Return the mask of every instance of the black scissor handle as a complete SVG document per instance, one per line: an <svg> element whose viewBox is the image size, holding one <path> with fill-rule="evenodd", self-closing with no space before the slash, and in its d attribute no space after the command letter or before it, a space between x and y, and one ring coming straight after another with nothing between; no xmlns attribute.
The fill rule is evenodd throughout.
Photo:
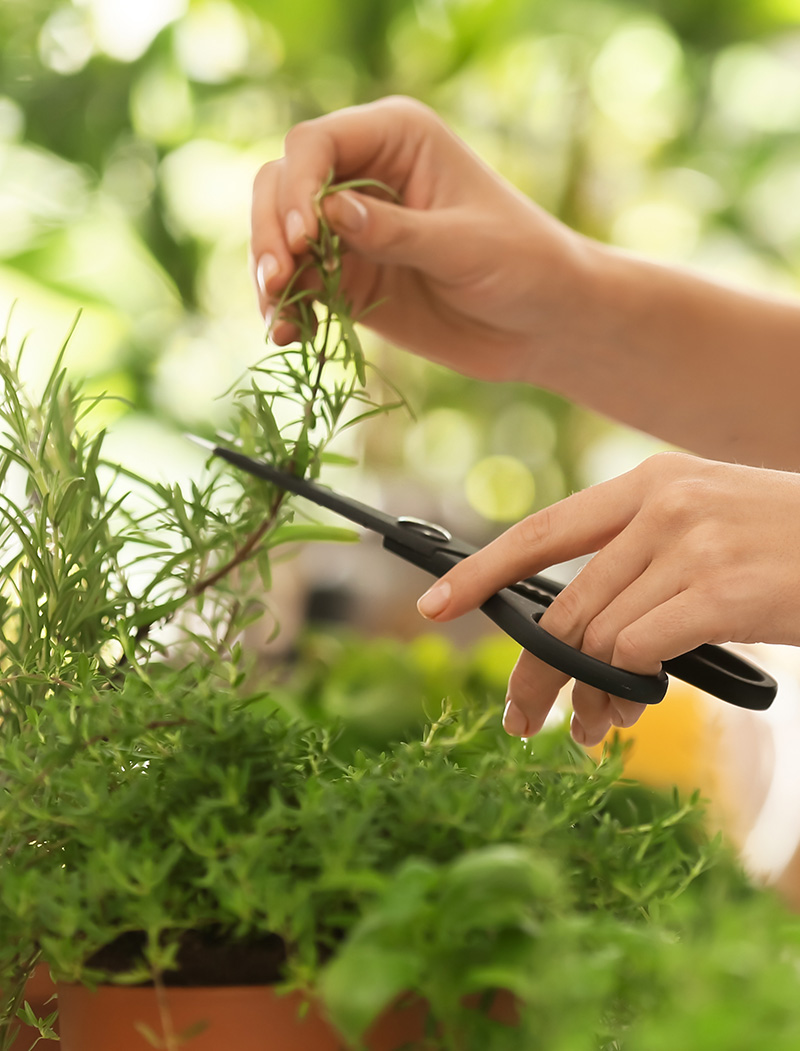
<svg viewBox="0 0 800 1051"><path fill-rule="evenodd" d="M667 691L668 679L663 671L651 676L632 673L585 654L549 633L537 622L562 587L542 577L534 577L496 593L481 605L481 610L507 634L528 651L565 674L618 697L648 704L658 703ZM431 531L439 528L426 523L412 523L412 532L418 536L422 533L430 541L427 549L417 544L404 544L391 537L384 537L384 547L436 576L441 576L476 549L462 542L445 540Z"/></svg>
<svg viewBox="0 0 800 1051"><path fill-rule="evenodd" d="M532 599L511 589L504 589L488 599L481 607L482 611L525 649L554 668L589 685L621 698L646 704L655 704L662 700L667 690L668 678L663 670L656 675L642 675L630 672L588 655L550 634L538 624L538 619L544 611L541 606L533 613Z"/></svg>
<svg viewBox="0 0 800 1051"><path fill-rule="evenodd" d="M777 694L777 684L771 676L744 658L716 645L706 644L665 662L657 675L639 675L589 656L553 636L540 626L539 619L564 586L544 576L536 575L502 590L489 598L481 607L482 611L521 646L545 662L570 676L613 695L640 703L655 704L662 700L668 685L667 672L733 705L753 710L766 710ZM441 576L477 549L459 541L447 540L426 523L410 523L412 534L426 536L427 545L406 544L384 536L384 547L435 576Z"/></svg>
<svg viewBox="0 0 800 1051"><path fill-rule="evenodd" d="M773 677L753 663L725 648L711 644L704 644L678 657L663 662L663 668L670 674L733 705L750 710L762 711L769 708L777 693L778 685Z"/></svg>
<svg viewBox="0 0 800 1051"><path fill-rule="evenodd" d="M710 644L704 644L684 654L663 662L662 668L665 672L726 702L744 709L762 711L768 709L777 695L778 685L774 678L762 669L745 658L721 646ZM563 586L545 577L536 575L518 585L521 591L537 591L546 605L563 590Z"/></svg>

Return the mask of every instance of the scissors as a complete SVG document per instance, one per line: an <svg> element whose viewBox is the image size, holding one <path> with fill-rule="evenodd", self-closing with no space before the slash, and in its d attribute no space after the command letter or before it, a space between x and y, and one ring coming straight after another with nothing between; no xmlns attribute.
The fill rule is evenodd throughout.
<svg viewBox="0 0 800 1051"><path fill-rule="evenodd" d="M730 704L753 710L766 710L777 694L777 683L771 676L746 659L718 645L704 644L682 655L663 662L662 669L657 675L640 675L589 656L552 635L540 626L539 620L563 586L539 574L499 590L479 608L508 635L536 657L565 674L611 695L645 704L655 704L663 699L668 683L668 673ZM279 488L305 498L381 535L385 549L439 578L478 548L458 539L442 526L409 516L396 517L235 450L189 434L190 439L232 465Z"/></svg>

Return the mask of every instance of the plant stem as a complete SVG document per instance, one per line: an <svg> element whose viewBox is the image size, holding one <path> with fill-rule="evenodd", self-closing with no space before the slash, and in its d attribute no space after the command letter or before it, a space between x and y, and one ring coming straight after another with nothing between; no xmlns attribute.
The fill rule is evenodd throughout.
<svg viewBox="0 0 800 1051"><path fill-rule="evenodd" d="M281 492L276 494L267 516L259 526L245 541L237 550L230 560L207 577L195 582L187 593L187 598L197 597L210 587L216 584L236 568L245 562L256 553L258 543L273 526L277 518L278 513L285 497L285 493Z"/></svg>
<svg viewBox="0 0 800 1051"><path fill-rule="evenodd" d="M163 1044L164 1051L178 1051L178 1042L175 1035L165 988L159 971L153 971L153 980L158 1012L162 1028Z"/></svg>

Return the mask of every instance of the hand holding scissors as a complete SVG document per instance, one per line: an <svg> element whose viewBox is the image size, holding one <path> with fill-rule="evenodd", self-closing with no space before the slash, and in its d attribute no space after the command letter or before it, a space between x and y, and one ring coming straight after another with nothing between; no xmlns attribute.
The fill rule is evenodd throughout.
<svg viewBox="0 0 800 1051"><path fill-rule="evenodd" d="M538 622L562 590L562 586L538 574L497 590L482 603L481 610L527 651L564 674L612 696L644 704L658 703L666 693L668 672L729 703L746 708L762 710L770 706L778 687L770 676L745 659L716 645L704 644L665 662L658 674L646 675L630 672L587 654L547 632ZM395 517L307 479L303 479L232 449L197 439L215 455L246 472L322 506L382 536L385 549L440 578L479 549L456 538L441 526L404 516Z"/></svg>

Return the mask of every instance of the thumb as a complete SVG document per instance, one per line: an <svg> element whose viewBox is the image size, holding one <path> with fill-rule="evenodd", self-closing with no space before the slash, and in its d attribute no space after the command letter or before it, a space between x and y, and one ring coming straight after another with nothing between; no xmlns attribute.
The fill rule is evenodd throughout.
<svg viewBox="0 0 800 1051"><path fill-rule="evenodd" d="M376 263L410 266L435 276L443 276L452 270L452 260L449 247L453 242L453 215L407 207L348 190L329 195L324 204L325 215L335 232L339 234L350 249Z"/></svg>

